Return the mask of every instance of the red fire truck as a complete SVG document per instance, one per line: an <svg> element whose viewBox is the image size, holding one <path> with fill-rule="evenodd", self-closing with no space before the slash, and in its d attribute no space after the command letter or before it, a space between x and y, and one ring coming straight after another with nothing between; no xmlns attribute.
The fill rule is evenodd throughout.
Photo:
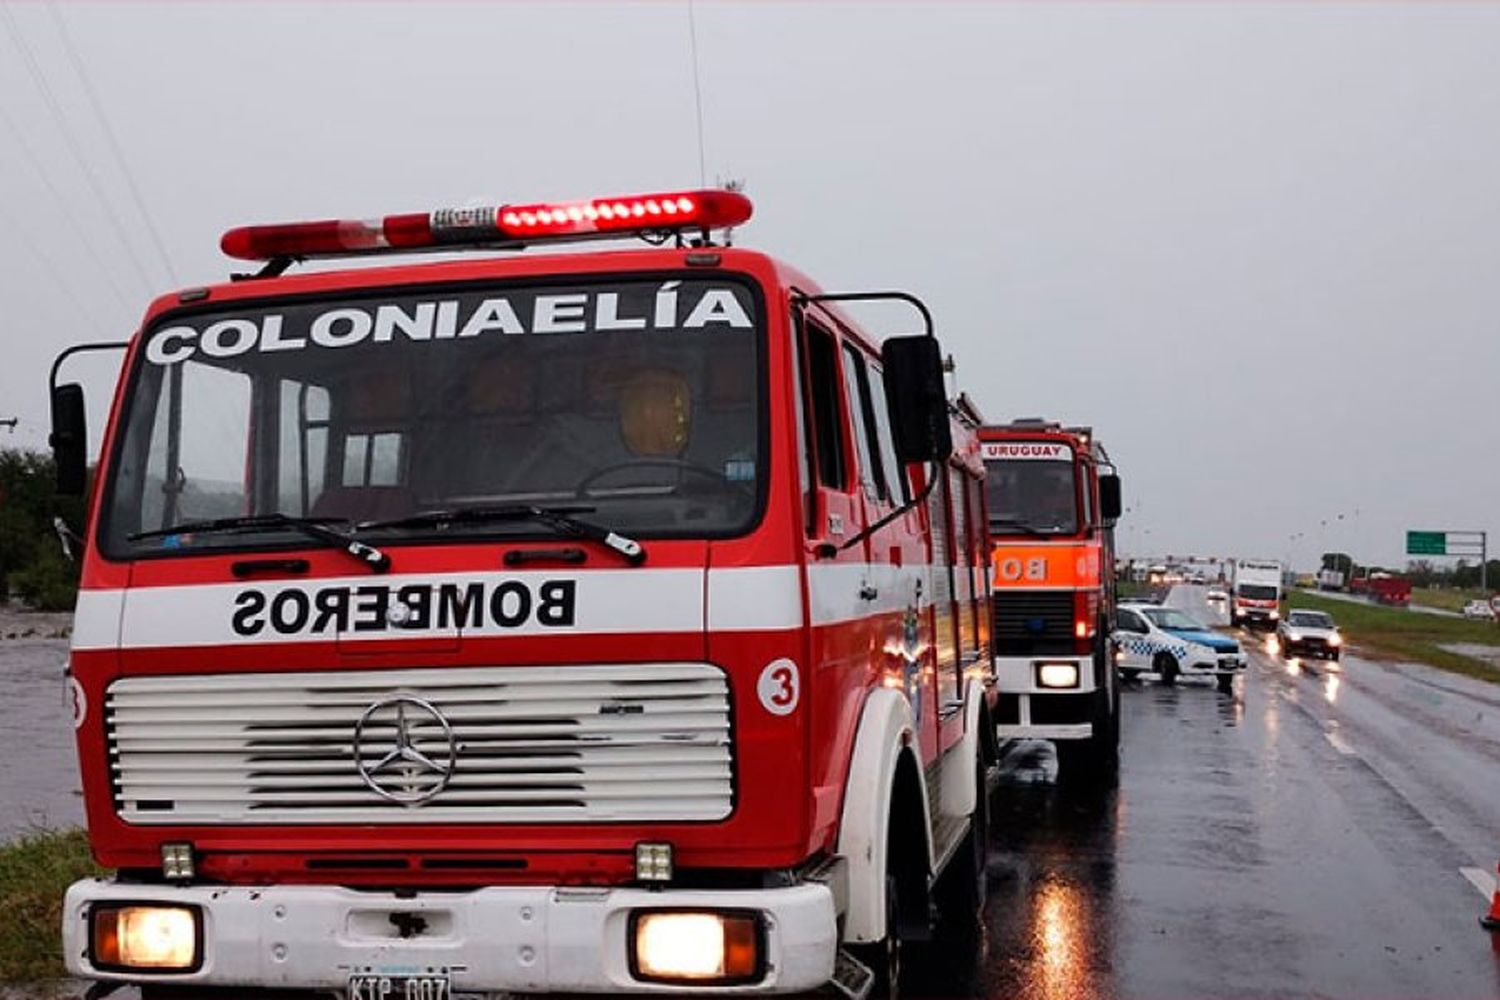
<svg viewBox="0 0 1500 1000"><path fill-rule="evenodd" d="M1120 481L1102 446L1089 428L1067 427L1037 418L981 428L982 455L986 466L994 614L993 641L999 696L997 719L1000 737L1045 739L1055 742L1062 776L1109 777L1118 762L1119 706L1112 642L1115 613L1113 526L1120 513Z"/></svg>
<svg viewBox="0 0 1500 1000"><path fill-rule="evenodd" d="M92 848L114 875L70 887L63 920L68 971L168 998L215 988L271 987L358 999L507 993L794 992L829 986L849 996L899 986L902 947L972 946L982 899L987 767L994 761L983 492L974 413L945 399L940 352L922 303L901 293L832 295L780 261L712 239L752 213L742 194L714 190L233 229L222 241L228 255L265 263L255 274L158 297L129 343L94 480L69 677ZM86 454L82 390L53 369L53 441L63 491L82 489ZM847 299L895 299L918 307L926 331L876 342L839 305ZM491 253L285 275L304 258L463 250ZM642 238L651 246L533 256L513 251L601 237Z"/></svg>

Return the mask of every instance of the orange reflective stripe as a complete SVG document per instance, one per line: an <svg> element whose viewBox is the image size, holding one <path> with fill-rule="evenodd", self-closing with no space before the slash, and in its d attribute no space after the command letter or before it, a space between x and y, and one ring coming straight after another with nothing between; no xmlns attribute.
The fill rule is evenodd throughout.
<svg viewBox="0 0 1500 1000"><path fill-rule="evenodd" d="M991 561L993 585L997 588L1063 588L1080 589L1097 587L1101 580L1100 547L1096 544L1062 545L1045 545L1000 543L993 546Z"/></svg>

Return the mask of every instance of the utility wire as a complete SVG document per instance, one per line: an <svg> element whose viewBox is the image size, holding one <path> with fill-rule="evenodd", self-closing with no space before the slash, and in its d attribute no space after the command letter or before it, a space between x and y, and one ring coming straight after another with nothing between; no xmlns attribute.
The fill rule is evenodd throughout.
<svg viewBox="0 0 1500 1000"><path fill-rule="evenodd" d="M88 161L36 59L19 28L10 5L0 2L0 15L14 44L22 56L28 71L91 190L101 205L112 228L125 249L132 266L148 294L153 290L153 283L147 275L119 217Z"/></svg>
<svg viewBox="0 0 1500 1000"><path fill-rule="evenodd" d="M694 4L693 0L687 0L687 7L693 75L697 129L698 153L700 172L700 186L706 187L706 166L702 96L700 77Z"/></svg>
<svg viewBox="0 0 1500 1000"><path fill-rule="evenodd" d="M39 244L31 240L17 218L0 203L0 221L10 233L21 237L20 243L29 247L28 255L45 271L72 306L88 329L106 329L107 325L97 320L83 304L89 297L80 294L66 274L49 255L43 252Z"/></svg>
<svg viewBox="0 0 1500 1000"><path fill-rule="evenodd" d="M112 153L152 242L173 285L180 283L164 243L149 211L119 141L81 59L56 0L49 0L46 6L54 22L72 66L83 87L84 92L108 142Z"/></svg>
<svg viewBox="0 0 1500 1000"><path fill-rule="evenodd" d="M95 267L95 271L111 289L122 308L129 310L132 305L97 249L94 237L86 231L72 210L70 201L63 196L22 131L3 103L0 103L0 120L14 141L14 148L19 149L58 205L58 214L70 229L77 245L82 246Z"/></svg>

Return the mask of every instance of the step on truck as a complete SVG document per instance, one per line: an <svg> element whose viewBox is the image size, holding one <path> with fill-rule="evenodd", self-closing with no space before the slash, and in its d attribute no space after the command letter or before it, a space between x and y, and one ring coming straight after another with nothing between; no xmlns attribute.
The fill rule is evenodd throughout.
<svg viewBox="0 0 1500 1000"><path fill-rule="evenodd" d="M67 890L62 927L69 973L164 999L267 988L353 1000L551 993L788 993L826 988L850 997L899 986L913 950L977 955L989 768L994 759L981 463L972 415L945 399L941 355L925 306L906 294L826 294L796 269L722 238L752 213L743 194L715 190L241 228L224 235L225 253L262 264L236 280L158 297L131 338L95 469L68 678L92 850L112 873ZM87 450L82 387L58 382L69 356L71 348L52 370L53 442L62 491L83 490ZM840 306L846 299L893 299L925 320L920 333L877 341ZM650 246L545 253L550 244L642 237ZM372 265L284 273L296 262L358 255ZM449 251L450 260L412 262L418 251Z"/></svg>
<svg viewBox="0 0 1500 1000"><path fill-rule="evenodd" d="M1062 777L1109 779L1118 768L1119 688L1112 643L1116 602L1113 527L1121 511L1120 480L1105 450L1090 429L1025 418L1005 425L985 425L980 432L988 498L993 617L992 639L999 690L997 721L1000 739L1045 739L1055 743Z"/></svg>

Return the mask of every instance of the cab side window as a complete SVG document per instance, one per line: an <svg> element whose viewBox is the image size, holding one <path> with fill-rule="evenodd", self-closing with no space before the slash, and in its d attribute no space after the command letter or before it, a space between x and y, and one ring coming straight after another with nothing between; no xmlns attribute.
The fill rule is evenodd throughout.
<svg viewBox="0 0 1500 1000"><path fill-rule="evenodd" d="M844 449L839 402L837 349L833 335L824 328L803 318L805 357L810 408L809 433L811 447L816 459L817 480L824 487L843 490L847 482L848 460Z"/></svg>
<svg viewBox="0 0 1500 1000"><path fill-rule="evenodd" d="M1118 612L1118 625L1121 630L1140 634L1144 634L1149 631L1142 619L1131 610L1120 608Z"/></svg>
<svg viewBox="0 0 1500 1000"><path fill-rule="evenodd" d="M883 474L867 368L858 350L850 344L845 344L843 354L847 396L854 411L851 415L860 462L860 481L870 500L884 500L890 498Z"/></svg>
<svg viewBox="0 0 1500 1000"><path fill-rule="evenodd" d="M890 422L890 412L885 391L882 370L873 364L868 366L869 376L869 385L883 472L889 495L893 503L905 503L911 500L910 482L903 467L897 459Z"/></svg>

